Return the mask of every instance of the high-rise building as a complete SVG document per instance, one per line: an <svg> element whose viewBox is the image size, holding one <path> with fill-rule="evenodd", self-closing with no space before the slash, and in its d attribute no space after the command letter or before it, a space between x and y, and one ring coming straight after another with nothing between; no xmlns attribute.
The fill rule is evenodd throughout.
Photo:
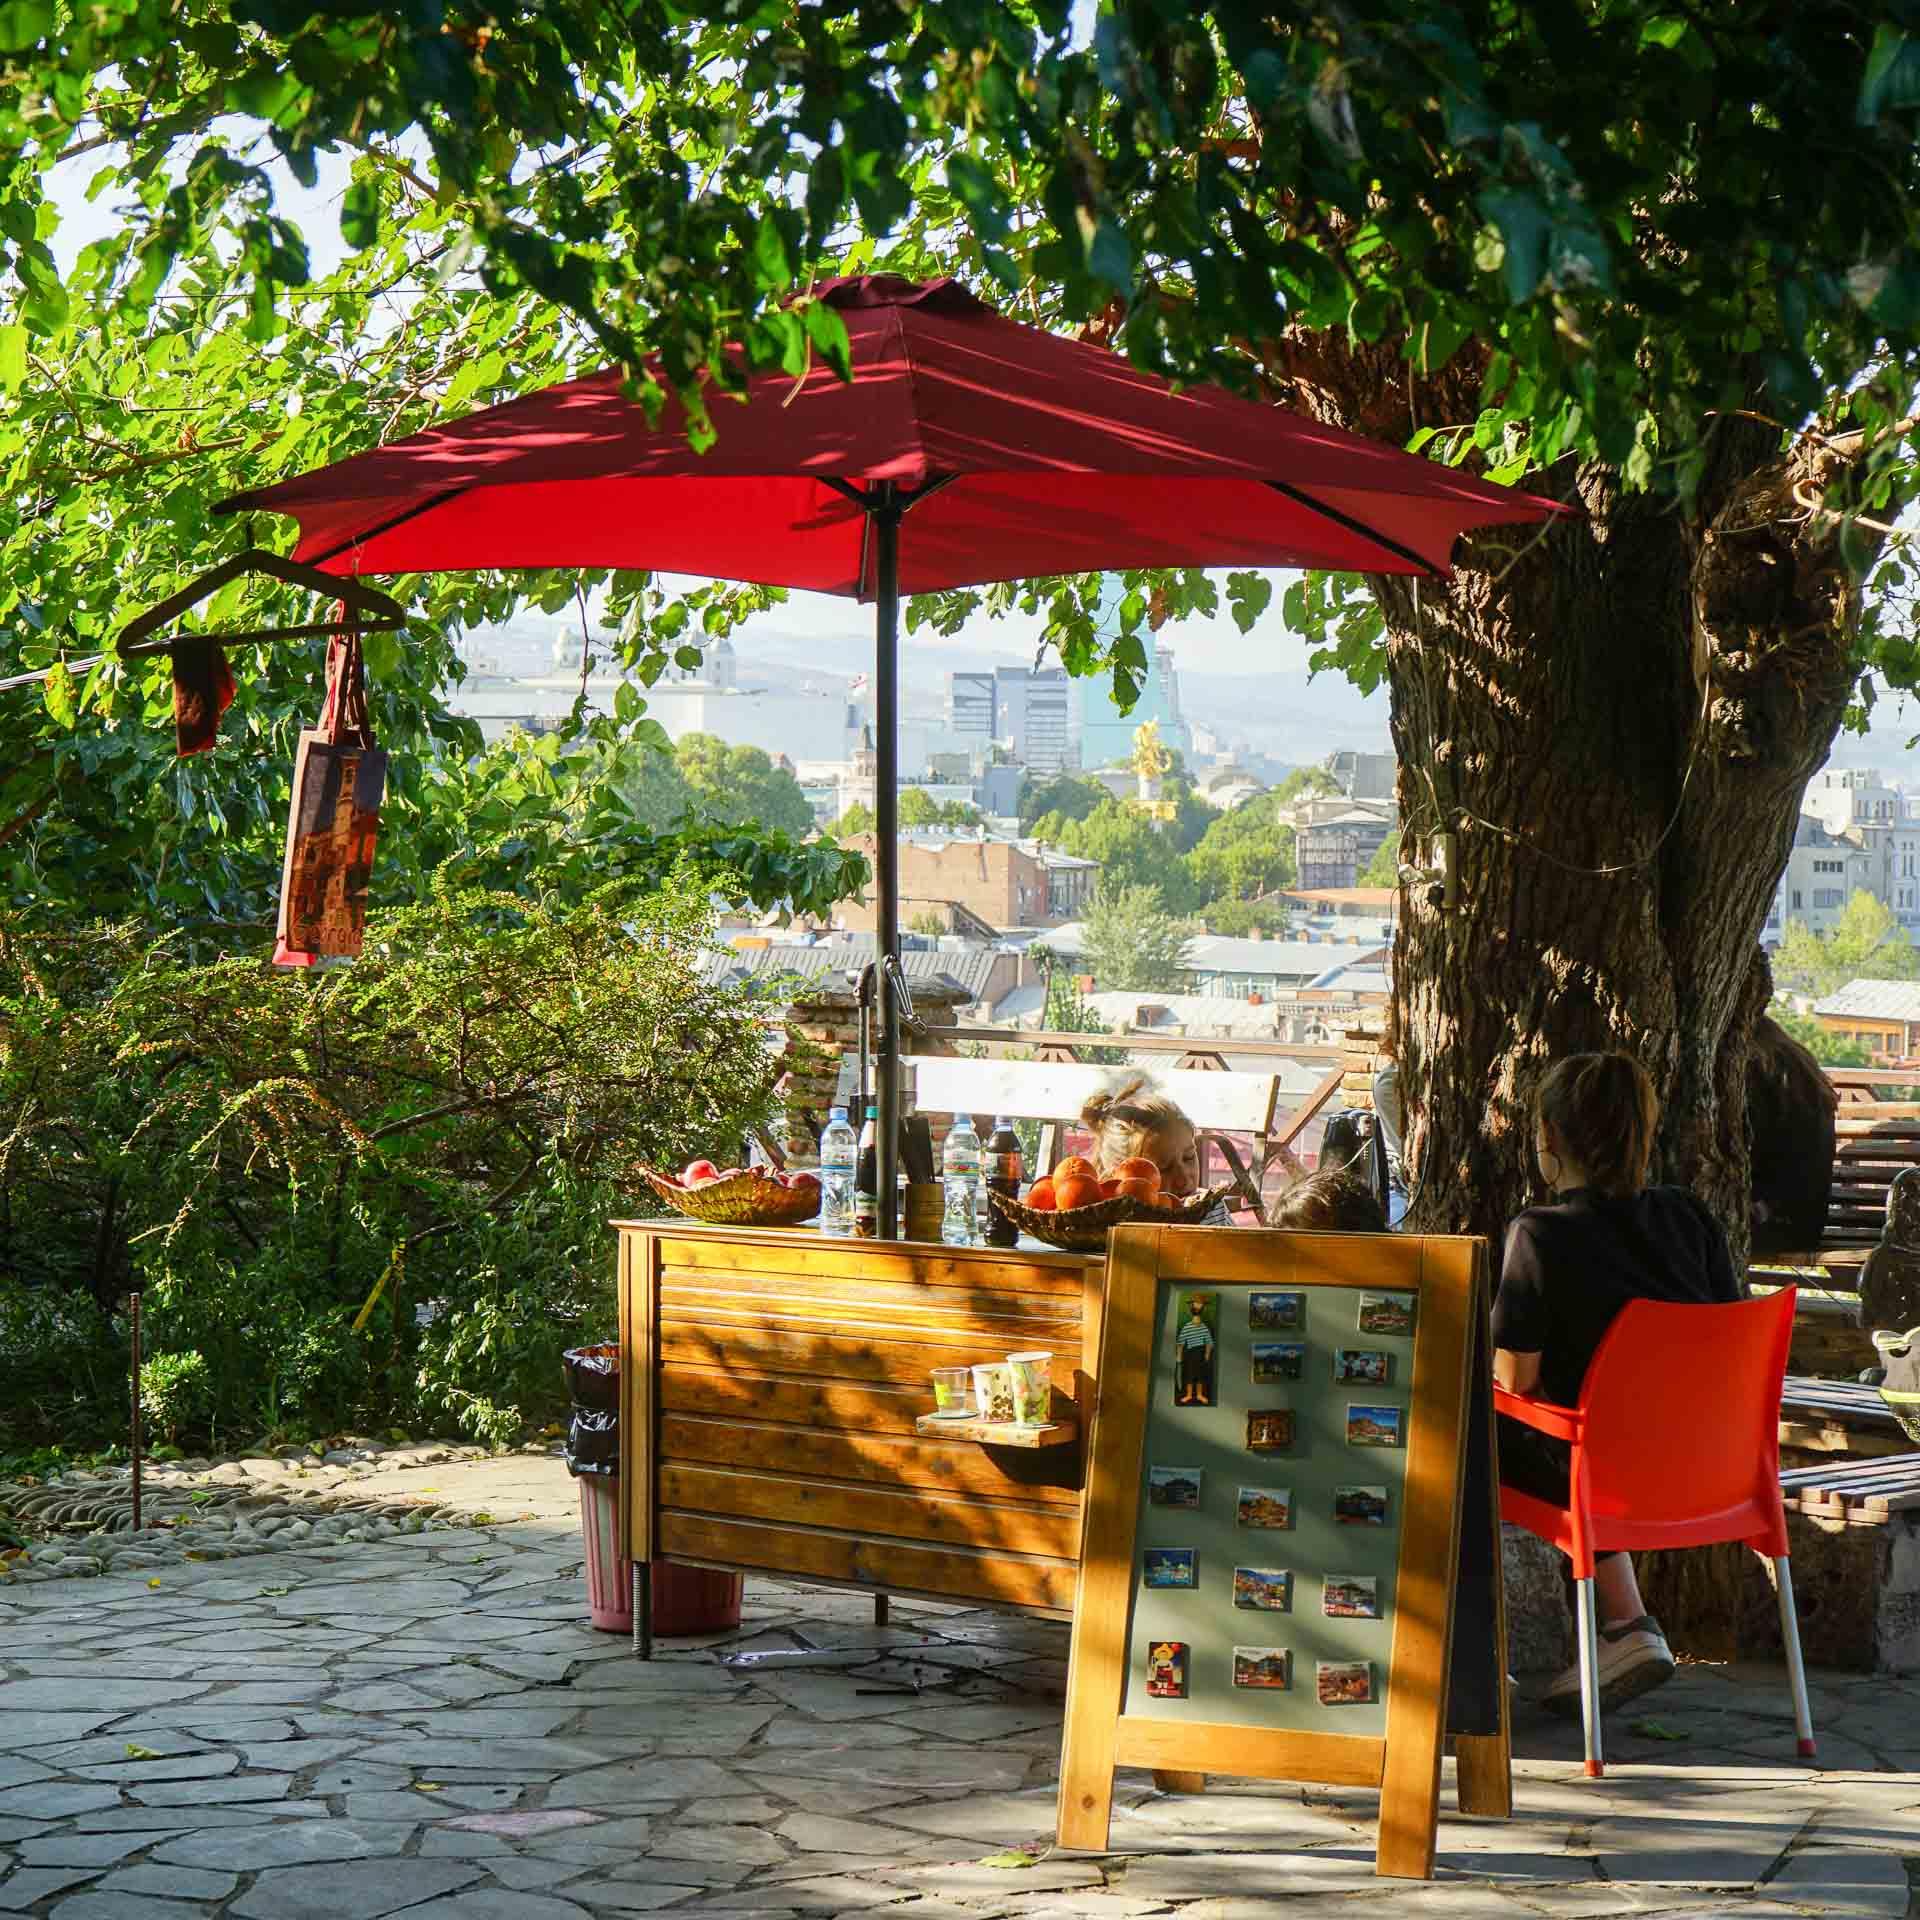
<svg viewBox="0 0 1920 1920"><path fill-rule="evenodd" d="M1064 770L1071 762L1070 678L1063 668L1000 668L995 677L1000 720L998 736L1009 740L1015 760L1033 774L1051 776Z"/></svg>
<svg viewBox="0 0 1920 1920"><path fill-rule="evenodd" d="M1133 753L1133 735L1147 721L1157 721L1162 744L1180 753L1192 769L1193 741L1181 710L1177 671L1171 646L1156 642L1149 645L1147 668L1140 696L1131 711L1123 715L1112 699L1110 677L1103 675L1073 682L1079 722L1081 766L1092 769L1127 762ZM1124 591L1118 576L1107 576L1095 624L1101 632L1117 632L1119 608Z"/></svg>
<svg viewBox="0 0 1920 1920"><path fill-rule="evenodd" d="M996 676L991 672L951 672L948 677L947 716L949 729L956 734L990 740L997 735Z"/></svg>

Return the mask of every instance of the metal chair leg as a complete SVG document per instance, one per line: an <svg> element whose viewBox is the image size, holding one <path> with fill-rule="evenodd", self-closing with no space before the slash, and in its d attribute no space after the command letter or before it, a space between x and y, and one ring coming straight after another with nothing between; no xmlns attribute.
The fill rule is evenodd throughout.
<svg viewBox="0 0 1920 1920"><path fill-rule="evenodd" d="M1779 1614L1793 1703L1799 1756L1812 1759L1816 1753L1789 1558L1783 1555L1774 1558Z"/></svg>
<svg viewBox="0 0 1920 1920"><path fill-rule="evenodd" d="M1603 1777L1601 1708L1599 1696L1597 1610L1594 1580L1590 1577L1576 1581L1581 1699L1586 1775L1593 1778Z"/></svg>
<svg viewBox="0 0 1920 1920"><path fill-rule="evenodd" d="M874 1624L876 1628L886 1628L889 1623L890 1609L889 1596L882 1593L874 1596Z"/></svg>

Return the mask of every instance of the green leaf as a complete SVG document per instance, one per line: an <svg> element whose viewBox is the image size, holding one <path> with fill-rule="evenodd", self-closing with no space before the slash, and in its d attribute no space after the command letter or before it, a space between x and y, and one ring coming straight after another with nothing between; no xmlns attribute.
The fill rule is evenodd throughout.
<svg viewBox="0 0 1920 1920"><path fill-rule="evenodd" d="M1123 296L1132 292L1132 252L1124 230L1115 219L1103 219L1096 228L1087 250L1088 271Z"/></svg>
<svg viewBox="0 0 1920 1920"><path fill-rule="evenodd" d="M37 45L52 35L56 12L53 0L7 0L7 4L0 4L0 49L23 50Z"/></svg>
<svg viewBox="0 0 1920 1920"><path fill-rule="evenodd" d="M125 1742L124 1752L126 1758L133 1760L146 1760L157 1759L162 1757L157 1751L135 1742Z"/></svg>
<svg viewBox="0 0 1920 1920"><path fill-rule="evenodd" d="M1920 101L1920 45L1900 27L1888 20L1878 25L1861 82L1856 105L1856 120L1862 126L1875 126L1884 112L1912 107Z"/></svg>
<svg viewBox="0 0 1920 1920"><path fill-rule="evenodd" d="M1629 1731L1644 1738L1670 1742L1684 1742L1691 1737L1688 1731L1670 1726L1656 1718L1646 1717L1630 1723Z"/></svg>
<svg viewBox="0 0 1920 1920"><path fill-rule="evenodd" d="M1267 576L1250 572L1236 572L1229 577L1227 593L1229 610L1241 634L1249 633L1270 604L1273 592L1273 583Z"/></svg>
<svg viewBox="0 0 1920 1920"><path fill-rule="evenodd" d="M18 390L24 381L27 369L28 333L24 325L17 323L0 324L0 392L11 394Z"/></svg>
<svg viewBox="0 0 1920 1920"><path fill-rule="evenodd" d="M401 671L403 658L401 636L392 631L377 630L365 632L362 637L362 650L369 679L383 681L398 677Z"/></svg>
<svg viewBox="0 0 1920 1920"><path fill-rule="evenodd" d="M348 247L360 251L372 246L379 238L381 226L381 205L377 184L368 180L356 180L348 186L342 201L341 234Z"/></svg>
<svg viewBox="0 0 1920 1920"><path fill-rule="evenodd" d="M1481 193L1477 203L1481 212L1497 228L1503 248L1502 263L1508 297L1517 306L1531 299L1543 278L1551 221L1541 201L1532 194L1504 191Z"/></svg>
<svg viewBox="0 0 1920 1920"><path fill-rule="evenodd" d="M976 1863L983 1867L1012 1870L1029 1869L1039 1864L1040 1856L1027 1850L1011 1849L982 1858Z"/></svg>
<svg viewBox="0 0 1920 1920"><path fill-rule="evenodd" d="M756 269L763 285L783 292L792 282L794 275L786 239L777 213L769 212L760 219L754 237L753 256Z"/></svg>
<svg viewBox="0 0 1920 1920"><path fill-rule="evenodd" d="M800 311L807 335L816 350L838 376L844 380L851 380L851 345L844 322L836 309L817 299L808 301Z"/></svg>
<svg viewBox="0 0 1920 1920"><path fill-rule="evenodd" d="M56 663L42 684L43 699L47 712L58 726L70 730L75 726L78 717L75 684L64 663Z"/></svg>

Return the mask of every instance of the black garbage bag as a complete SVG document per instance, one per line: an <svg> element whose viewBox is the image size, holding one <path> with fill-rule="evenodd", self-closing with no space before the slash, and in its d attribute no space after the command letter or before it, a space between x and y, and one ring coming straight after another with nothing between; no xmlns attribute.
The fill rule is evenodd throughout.
<svg viewBox="0 0 1920 1920"><path fill-rule="evenodd" d="M566 1462L572 1475L616 1476L619 1471L620 1348L610 1343L567 1350L562 1359L572 1407L566 1450Z"/></svg>

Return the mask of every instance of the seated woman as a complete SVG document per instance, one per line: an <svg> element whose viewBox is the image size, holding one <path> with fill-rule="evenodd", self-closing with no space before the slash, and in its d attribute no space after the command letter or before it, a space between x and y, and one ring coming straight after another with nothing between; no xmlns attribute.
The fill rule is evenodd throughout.
<svg viewBox="0 0 1920 1920"><path fill-rule="evenodd" d="M1189 1197L1200 1189L1201 1162L1196 1130L1178 1105L1165 1095L1147 1091L1149 1082L1142 1075L1115 1089L1098 1092L1083 1108L1080 1122L1092 1139L1091 1155L1099 1178L1108 1179L1125 1160L1143 1156L1160 1170L1162 1191L1174 1197ZM1203 1224L1230 1225L1231 1219L1223 1200L1205 1215Z"/></svg>
<svg viewBox="0 0 1920 1920"><path fill-rule="evenodd" d="M1372 1233L1384 1233L1390 1230L1386 1214L1369 1184L1349 1169L1325 1170L1299 1179L1276 1198L1267 1218L1269 1226L1294 1230Z"/></svg>
<svg viewBox="0 0 1920 1920"><path fill-rule="evenodd" d="M1554 1201L1522 1211L1509 1226L1493 1315L1494 1371L1500 1386L1568 1407L1576 1404L1588 1368L1614 1318L1634 1298L1713 1304L1744 1297L1724 1234L1705 1204L1685 1188L1645 1185L1659 1114L1654 1088L1639 1063L1621 1053L1588 1053L1561 1060L1543 1077L1534 1099L1536 1161ZM1671 1678L1675 1662L1658 1623L1646 1613L1629 1554L1599 1556L1594 1577L1599 1616L1598 1676L1602 1707L1615 1706ZM1555 1505L1568 1500L1570 1453L1567 1445L1503 1416L1499 1422L1499 1466L1502 1482ZM1555 1679L1542 1700L1556 1710L1579 1715L1578 1663Z"/></svg>

